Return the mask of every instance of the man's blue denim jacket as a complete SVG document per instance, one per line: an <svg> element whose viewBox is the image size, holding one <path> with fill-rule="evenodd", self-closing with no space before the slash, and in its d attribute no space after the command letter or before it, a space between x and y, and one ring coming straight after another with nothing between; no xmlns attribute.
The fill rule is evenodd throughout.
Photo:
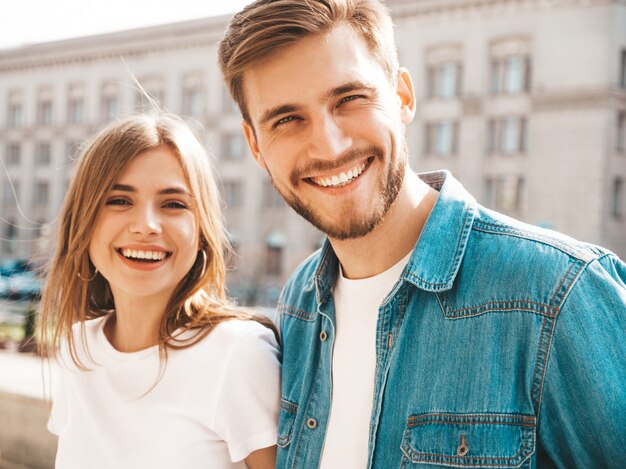
<svg viewBox="0 0 626 469"><path fill-rule="evenodd" d="M422 178L441 193L404 272L379 309L374 401L369 430L369 467L384 469L420 467L508 467L626 468L626 265L610 252L551 231L529 226L481 207L448 172L421 174ZM332 290L339 263L328 241L296 270L282 293L279 306L283 347L282 395L278 442L278 468L318 468L324 443L332 391L331 365L335 325ZM354 356L354 366L359 366L360 357Z"/></svg>

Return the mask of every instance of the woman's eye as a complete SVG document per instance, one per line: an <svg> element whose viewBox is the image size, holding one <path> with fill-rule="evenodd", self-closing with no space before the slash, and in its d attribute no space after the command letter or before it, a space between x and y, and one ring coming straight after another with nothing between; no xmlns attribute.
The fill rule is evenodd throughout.
<svg viewBox="0 0 626 469"><path fill-rule="evenodd" d="M187 207L187 205L182 202L176 201L171 201L164 204L164 208L182 209L186 209Z"/></svg>
<svg viewBox="0 0 626 469"><path fill-rule="evenodd" d="M130 201L127 200L122 198L111 198L113 199L109 199L106 203L106 205L113 206L119 206L130 205Z"/></svg>

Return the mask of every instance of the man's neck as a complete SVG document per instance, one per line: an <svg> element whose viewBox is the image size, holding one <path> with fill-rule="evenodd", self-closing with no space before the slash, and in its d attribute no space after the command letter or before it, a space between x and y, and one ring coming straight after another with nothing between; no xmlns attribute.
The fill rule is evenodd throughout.
<svg viewBox="0 0 626 469"><path fill-rule="evenodd" d="M431 188L418 177L408 166L399 194L382 221L372 232L361 238L345 240L330 239L333 248L341 264L344 276L353 279L368 278L383 272L404 258L415 246L428 217L438 197L438 192Z"/></svg>

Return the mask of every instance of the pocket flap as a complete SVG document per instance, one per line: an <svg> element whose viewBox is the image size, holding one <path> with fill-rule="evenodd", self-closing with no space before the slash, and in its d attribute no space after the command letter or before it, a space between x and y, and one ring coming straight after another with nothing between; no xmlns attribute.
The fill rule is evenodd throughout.
<svg viewBox="0 0 626 469"><path fill-rule="evenodd" d="M535 452L535 434L536 418L530 415L494 414L487 413L473 414L429 413L409 417L401 448L406 457L414 463L425 463L459 467L490 467L511 468L520 466Z"/></svg>
<svg viewBox="0 0 626 469"><path fill-rule="evenodd" d="M279 419L278 422L278 434L277 443L279 447L284 448L291 442L294 422L297 414L298 405L296 404L281 398Z"/></svg>

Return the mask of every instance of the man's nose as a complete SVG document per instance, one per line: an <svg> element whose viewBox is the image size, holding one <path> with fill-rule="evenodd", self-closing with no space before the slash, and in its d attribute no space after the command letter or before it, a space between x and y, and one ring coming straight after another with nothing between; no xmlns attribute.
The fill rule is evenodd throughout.
<svg viewBox="0 0 626 469"><path fill-rule="evenodd" d="M311 119L309 140L308 145L308 154L311 159L326 160L334 160L352 147L352 139L345 131L336 117L329 113L325 113Z"/></svg>
<svg viewBox="0 0 626 469"><path fill-rule="evenodd" d="M150 206L138 206L134 211L134 215L129 227L130 231L135 234L146 236L160 234L162 231L161 221L156 209Z"/></svg>

